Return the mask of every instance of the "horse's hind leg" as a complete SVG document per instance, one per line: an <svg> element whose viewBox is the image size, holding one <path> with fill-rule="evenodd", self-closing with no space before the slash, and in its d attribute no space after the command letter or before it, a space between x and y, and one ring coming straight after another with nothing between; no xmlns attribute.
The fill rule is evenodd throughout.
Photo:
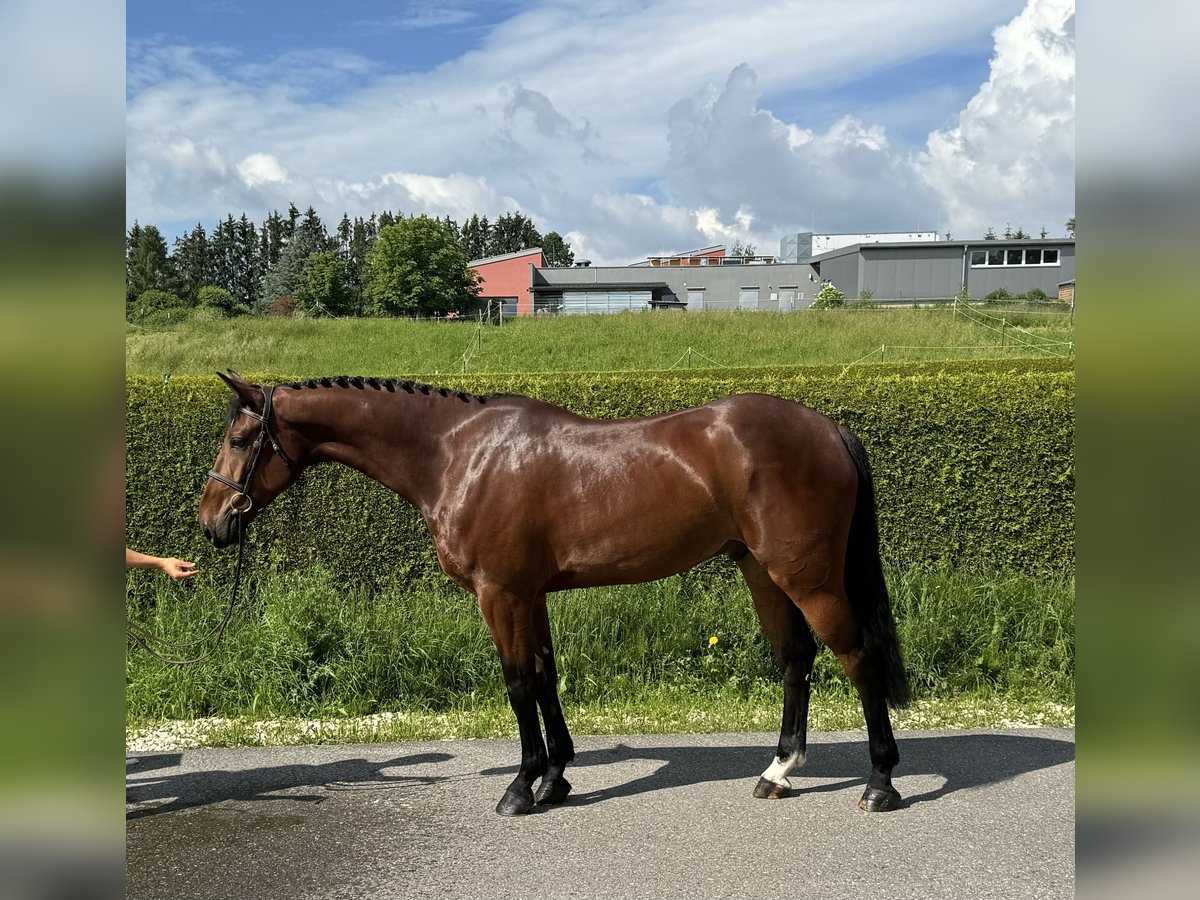
<svg viewBox="0 0 1200 900"><path fill-rule="evenodd" d="M557 685L558 680L546 602L544 595L536 600L533 610L533 631L535 651L535 680L537 701L544 721L549 767L535 795L536 802L549 804L562 802L572 789L564 774L565 766L573 760L575 755L573 742L567 727L558 696Z"/></svg>
<svg viewBox="0 0 1200 900"><path fill-rule="evenodd" d="M765 569L751 555L745 555L737 561L752 594L756 611L783 677L783 709L779 741L775 758L762 775L754 790L754 797L761 799L777 799L786 796L791 787L788 776L793 769L804 765L806 758L806 741L812 668L817 650L816 644L800 611L784 591L773 582Z"/></svg>
<svg viewBox="0 0 1200 900"><path fill-rule="evenodd" d="M547 754L538 719L537 704L537 685L533 617L533 600L496 587L488 586L477 590L481 611L488 625L499 654L510 702L518 723L522 752L518 774L497 805L496 811L502 815L520 815L530 812L534 806L533 783L547 771Z"/></svg>
<svg viewBox="0 0 1200 900"><path fill-rule="evenodd" d="M798 591L794 594L797 604L818 636L835 654L859 694L867 727L872 771L859 808L872 812L894 809L900 805L901 796L892 785L891 774L900 757L893 734L886 702L886 665L883 659L868 652L864 644L863 633L843 589L829 585L825 589Z"/></svg>

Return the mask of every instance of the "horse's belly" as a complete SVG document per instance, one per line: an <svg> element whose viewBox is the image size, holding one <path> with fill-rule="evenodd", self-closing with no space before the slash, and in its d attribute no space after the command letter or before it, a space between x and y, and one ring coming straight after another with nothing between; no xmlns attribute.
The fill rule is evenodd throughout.
<svg viewBox="0 0 1200 900"><path fill-rule="evenodd" d="M675 502L668 505L631 504L628 508L606 508L601 504L580 512L567 528L556 529L552 540L554 556L559 572L554 589L650 581L679 573L715 555L733 536L730 527L708 503L691 504Z"/></svg>

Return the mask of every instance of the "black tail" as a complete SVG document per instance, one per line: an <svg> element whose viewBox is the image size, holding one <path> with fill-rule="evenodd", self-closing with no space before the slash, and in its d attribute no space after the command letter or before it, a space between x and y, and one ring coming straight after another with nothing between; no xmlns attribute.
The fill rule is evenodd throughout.
<svg viewBox="0 0 1200 900"><path fill-rule="evenodd" d="M888 704L894 708L903 707L909 702L910 692L881 563L873 478L865 449L856 435L847 428L839 426L839 431L857 470L859 485L850 531L845 564L845 587L855 614L863 630L865 657L882 669L882 681Z"/></svg>

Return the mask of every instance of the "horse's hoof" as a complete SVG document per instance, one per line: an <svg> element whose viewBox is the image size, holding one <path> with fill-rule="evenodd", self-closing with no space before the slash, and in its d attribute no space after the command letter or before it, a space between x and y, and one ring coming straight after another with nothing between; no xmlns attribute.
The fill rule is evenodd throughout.
<svg viewBox="0 0 1200 900"><path fill-rule="evenodd" d="M781 799L790 795L790 786L779 784L765 778L760 778L754 790L753 795L756 799Z"/></svg>
<svg viewBox="0 0 1200 900"><path fill-rule="evenodd" d="M496 808L497 813L504 816L516 816L528 814L533 809L534 803L532 793L528 789L522 792L509 788L501 799Z"/></svg>
<svg viewBox="0 0 1200 900"><path fill-rule="evenodd" d="M562 775L552 778L543 778L535 797L536 804L553 804L560 803L565 800L571 790L571 785Z"/></svg>
<svg viewBox="0 0 1200 900"><path fill-rule="evenodd" d="M859 809L868 812L882 812L897 809L902 805L901 795L893 787L879 788L868 786L859 804Z"/></svg>

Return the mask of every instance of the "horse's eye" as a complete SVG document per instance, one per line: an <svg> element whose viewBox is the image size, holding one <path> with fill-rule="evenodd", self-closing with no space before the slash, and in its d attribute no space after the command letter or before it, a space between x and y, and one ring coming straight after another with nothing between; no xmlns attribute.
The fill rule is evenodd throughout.
<svg viewBox="0 0 1200 900"><path fill-rule="evenodd" d="M246 448L246 441L241 438L231 438L229 443L231 448L238 450Z"/></svg>

